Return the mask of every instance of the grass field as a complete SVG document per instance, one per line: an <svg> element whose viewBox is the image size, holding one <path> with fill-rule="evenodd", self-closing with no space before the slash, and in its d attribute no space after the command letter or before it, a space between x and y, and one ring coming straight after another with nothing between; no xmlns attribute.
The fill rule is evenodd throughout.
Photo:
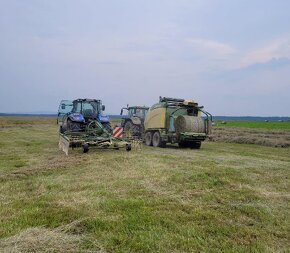
<svg viewBox="0 0 290 253"><path fill-rule="evenodd" d="M68 157L58 150L58 134L54 118L40 118L0 117L0 252L290 252L290 148L276 148L253 145L213 142L203 143L201 150L182 149L172 146L165 149L147 147L129 152L121 150L92 150L87 154L82 154L82 150L73 150Z"/></svg>
<svg viewBox="0 0 290 253"><path fill-rule="evenodd" d="M226 124L222 124L222 121L215 121L215 126L218 127L234 127L251 128L270 129L285 129L289 130L290 128L290 121L279 122L277 121L271 121L267 122L261 121L248 121L238 120L235 120L231 121L226 121Z"/></svg>

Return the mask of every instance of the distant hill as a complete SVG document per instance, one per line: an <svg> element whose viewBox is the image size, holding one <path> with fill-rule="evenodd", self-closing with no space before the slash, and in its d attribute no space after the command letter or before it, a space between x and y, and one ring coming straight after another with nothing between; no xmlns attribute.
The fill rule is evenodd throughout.
<svg viewBox="0 0 290 253"><path fill-rule="evenodd" d="M41 116L46 117L57 116L57 114L55 113L0 113L0 116Z"/></svg>
<svg viewBox="0 0 290 253"><path fill-rule="evenodd" d="M290 117L285 117L273 116L269 117L251 116L213 116L213 120L232 121L237 121L235 120L242 121L266 121L264 120L271 121L280 121L278 120L286 121L290 121ZM35 112L37 113L0 113L0 116L43 116L52 117L52 116L56 117L57 115L56 113L48 112L43 113L39 112ZM108 116L113 119L119 119L122 117L119 115L112 114Z"/></svg>

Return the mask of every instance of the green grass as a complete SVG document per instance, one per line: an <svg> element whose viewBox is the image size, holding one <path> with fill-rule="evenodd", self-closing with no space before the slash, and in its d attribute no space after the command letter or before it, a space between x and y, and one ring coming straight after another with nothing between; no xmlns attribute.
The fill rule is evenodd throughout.
<svg viewBox="0 0 290 253"><path fill-rule="evenodd" d="M82 235L80 245L76 245L76 252L83 252L94 247L96 242L107 252L286 252L290 247L290 149L282 149L250 145L223 143L203 143L201 150L179 149L173 146L165 149L147 147L129 152L124 151L92 150L87 154L82 154L82 150L73 150L68 157L58 150L58 142L57 127L54 120L44 123L39 119L32 119L33 123L20 126L16 123L0 129L0 247L4 245L3 241L15 235L17 239L27 229L42 227L52 232L78 221L74 231L66 235L78 234ZM63 244L68 237L64 237L63 241L55 241L54 244Z"/></svg>
<svg viewBox="0 0 290 253"><path fill-rule="evenodd" d="M226 121L226 124L222 124L222 121L215 121L215 126L218 127L235 127L250 128L254 128L273 129L290 129L290 121L281 122L275 121L263 122L265 121L241 121L235 120L233 121Z"/></svg>

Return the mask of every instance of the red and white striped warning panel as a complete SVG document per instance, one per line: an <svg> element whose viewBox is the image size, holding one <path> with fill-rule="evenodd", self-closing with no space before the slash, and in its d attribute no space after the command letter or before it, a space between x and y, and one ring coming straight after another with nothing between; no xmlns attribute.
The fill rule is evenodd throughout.
<svg viewBox="0 0 290 253"><path fill-rule="evenodd" d="M115 127L113 130L113 137L117 138L121 138L123 135L123 128L121 127Z"/></svg>

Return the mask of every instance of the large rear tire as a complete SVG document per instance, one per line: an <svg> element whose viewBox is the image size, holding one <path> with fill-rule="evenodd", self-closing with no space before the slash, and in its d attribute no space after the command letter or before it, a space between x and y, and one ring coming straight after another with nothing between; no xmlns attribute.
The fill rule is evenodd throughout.
<svg viewBox="0 0 290 253"><path fill-rule="evenodd" d="M83 146L83 153L87 153L89 150L89 144L85 143Z"/></svg>
<svg viewBox="0 0 290 253"><path fill-rule="evenodd" d="M154 147L164 147L165 145L165 143L163 142L161 137L159 131L156 131L153 135L152 139L152 143Z"/></svg>
<svg viewBox="0 0 290 253"><path fill-rule="evenodd" d="M199 141L191 143L190 144L190 148L195 149L200 149L201 146L201 142Z"/></svg>
<svg viewBox="0 0 290 253"><path fill-rule="evenodd" d="M182 142L184 141L178 143L180 149L181 148L187 148L188 147L188 143L186 142Z"/></svg>
<svg viewBox="0 0 290 253"><path fill-rule="evenodd" d="M72 132L77 132L81 130L81 124L78 122L74 122L69 119L67 121L67 129Z"/></svg>
<svg viewBox="0 0 290 253"><path fill-rule="evenodd" d="M124 126L124 133L125 137L129 138L134 137L135 139L135 137L139 138L141 136L141 132L140 127L141 126L133 124L131 121L127 121Z"/></svg>
<svg viewBox="0 0 290 253"><path fill-rule="evenodd" d="M145 144L148 146L152 146L152 133L150 132L146 132L145 135Z"/></svg>

